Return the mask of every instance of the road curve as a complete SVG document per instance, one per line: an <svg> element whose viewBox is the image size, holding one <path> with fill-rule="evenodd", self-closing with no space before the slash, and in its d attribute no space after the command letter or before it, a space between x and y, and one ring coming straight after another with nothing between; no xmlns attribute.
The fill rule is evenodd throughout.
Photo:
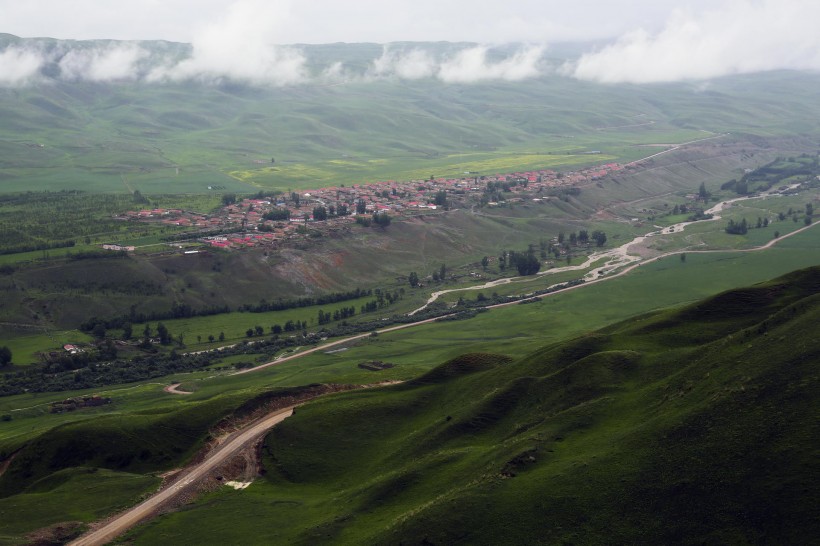
<svg viewBox="0 0 820 546"><path fill-rule="evenodd" d="M477 309L496 309L519 304L523 301L548 298L560 294L623 276L638 268L667 257L683 254L736 253L754 252L770 248L779 242L816 226L820 225L819 221L774 239L761 246L743 249L688 250L684 249L667 252L649 259L635 262L612 274L588 280L583 283L522 299L509 302L488 305ZM237 375L251 373L314 353L318 351L325 351L333 347L348 343L368 337L371 333L363 333L327 343L284 357L250 368L244 369L233 374ZM381 334L426 324L454 316L457 312L423 320L375 330L376 334ZM452 290L469 290L470 287Z"/></svg>
<svg viewBox="0 0 820 546"><path fill-rule="evenodd" d="M155 512L160 508L194 486L200 480L233 456L249 443L254 441L263 435L271 428L293 414L294 405L267 415L246 428L236 433L207 457L203 462L179 477L170 485L143 502L121 514L100 528L70 543L69 546L99 546L107 543Z"/></svg>

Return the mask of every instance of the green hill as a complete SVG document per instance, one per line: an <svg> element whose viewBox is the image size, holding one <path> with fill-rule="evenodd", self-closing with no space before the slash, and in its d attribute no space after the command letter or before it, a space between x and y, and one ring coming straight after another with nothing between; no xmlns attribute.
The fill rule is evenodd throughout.
<svg viewBox="0 0 820 546"><path fill-rule="evenodd" d="M3 192L71 189L124 192L138 189L143 193L206 193L215 185L227 191L250 192L262 188L305 188L367 181L461 175L466 170L486 174L538 167L568 168L608 157L626 162L648 154L634 145L683 142L723 132L750 133L758 136L817 135L817 74L785 71L721 78L704 87L701 83L650 85L600 85L562 76L547 67L541 77L519 82L489 80L470 84L445 84L433 78L414 80L369 77L368 68L383 52L378 44L299 45L313 77L301 84L282 87L257 87L228 82L210 85L194 82L152 83L144 79L111 83L64 80L45 71L46 84L0 88L0 178ZM0 42L47 51L111 47L109 42L67 42L8 38ZM186 55L190 46L145 41L139 45L155 57ZM441 57L470 44L429 44L393 44L394 48L424 49ZM553 49L546 63L554 68L579 53L577 46ZM350 74L342 81L330 84L319 75L338 60ZM594 149L603 155L585 155Z"/></svg>
<svg viewBox="0 0 820 546"><path fill-rule="evenodd" d="M820 432L818 378L820 355L820 268L810 268L751 288L730 291L682 309L640 317L582 337L548 346L518 361L486 354L460 356L414 381L386 389L349 393L311 403L271 432L265 443L265 477L243 492L215 492L183 512L165 516L131 534L137 545L167 541L186 544L232 541L302 544L590 544L613 543L716 544L809 544L820 534L817 518Z"/></svg>

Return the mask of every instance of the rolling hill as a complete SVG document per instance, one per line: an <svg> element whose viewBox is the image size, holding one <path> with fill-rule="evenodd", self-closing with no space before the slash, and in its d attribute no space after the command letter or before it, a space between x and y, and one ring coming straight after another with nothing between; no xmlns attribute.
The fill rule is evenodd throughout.
<svg viewBox="0 0 820 546"><path fill-rule="evenodd" d="M701 82L642 86L594 84L559 75L559 64L576 53L570 48L554 48L539 77L522 81L487 80L446 84L434 78L412 79L367 76L384 47L376 44L334 44L319 46L298 46L313 77L300 83L277 87L252 85L223 80L205 83L196 80L155 82L144 79L103 82L59 78L59 68L43 67L44 82L0 88L0 178L3 191L72 189L123 192L135 188L145 193L198 193L217 185L229 191L302 188L369 181L459 174L465 170L493 171L493 163L527 165L535 154L551 154L550 164L569 166L596 159L583 153L597 150L627 160L638 158L642 151L633 145L678 142L721 132L750 133L758 136L817 134L817 74L793 72L774 72L717 79L706 85ZM68 42L5 38L23 51L104 50L116 42ZM184 55L188 45L143 41L149 64L160 54ZM390 44L390 48L423 50L443 56L466 44ZM338 61L346 68L345 75L328 82L318 76Z"/></svg>
<svg viewBox="0 0 820 546"><path fill-rule="evenodd" d="M575 339L548 346L518 361L492 354L465 354L408 383L381 390L349 393L311 403L270 433L264 446L265 477L244 492L214 492L181 512L159 518L130 535L136 545L172 540L179 544L214 543L239 537L251 542L374 544L666 543L810 544L817 536L818 470L818 320L820 316L820 269L812 267L760 285L727 292L681 309L646 315Z"/></svg>

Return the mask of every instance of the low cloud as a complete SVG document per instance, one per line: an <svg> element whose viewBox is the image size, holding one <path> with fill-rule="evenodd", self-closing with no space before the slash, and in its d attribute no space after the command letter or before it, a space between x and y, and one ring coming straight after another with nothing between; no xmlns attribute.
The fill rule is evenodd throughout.
<svg viewBox="0 0 820 546"><path fill-rule="evenodd" d="M31 83L39 78L41 68L45 64L45 60L40 52L31 50L24 49L11 46L0 52L0 86L5 87L11 87L22 86Z"/></svg>
<svg viewBox="0 0 820 546"><path fill-rule="evenodd" d="M494 80L517 81L537 77L542 73L539 65L544 51L544 47L528 47L503 60L492 62L488 60L488 47L479 46L460 51L455 57L441 65L438 76L442 81L450 83L471 83L484 80Z"/></svg>
<svg viewBox="0 0 820 546"><path fill-rule="evenodd" d="M615 43L597 52L585 54L575 63L564 67L564 72L577 78L607 83L645 83L708 79L726 75L759 72L779 69L820 70L820 34L817 30L817 22L820 18L820 3L797 0L734 0L720 7L697 14L678 10L670 17L662 31L652 34L644 30L637 30L623 36Z"/></svg>
<svg viewBox="0 0 820 546"><path fill-rule="evenodd" d="M377 77L389 77L394 76L403 79L412 80L429 78L434 76L439 68L435 59L428 53L419 49L414 49L405 52L393 51L386 47L380 57L373 61L371 73Z"/></svg>
<svg viewBox="0 0 820 546"><path fill-rule="evenodd" d="M525 48L509 56L495 61L489 60L490 48L486 46L475 46L463 49L448 57L439 59L420 49L414 49L407 51L395 51L385 48L381 57L373 61L370 72L373 77L396 77L409 80L436 78L447 83L470 83L489 80L517 81L542 75L541 63L544 50L542 46Z"/></svg>
<svg viewBox="0 0 820 546"><path fill-rule="evenodd" d="M125 43L119 43L108 47L99 47L91 49L74 49L67 52L59 61L61 79L72 81L85 81L104 82L134 80L139 77L138 64L149 56L148 52L137 44Z"/></svg>
<svg viewBox="0 0 820 546"><path fill-rule="evenodd" d="M218 22L204 26L196 33L192 45L192 56L174 64L167 64L157 69L149 76L149 80L199 80L209 82L220 81L224 79L257 85L289 85L304 82L307 78L306 59L298 49L275 45L276 30L287 18L288 5L247 0L231 4L223 19Z"/></svg>

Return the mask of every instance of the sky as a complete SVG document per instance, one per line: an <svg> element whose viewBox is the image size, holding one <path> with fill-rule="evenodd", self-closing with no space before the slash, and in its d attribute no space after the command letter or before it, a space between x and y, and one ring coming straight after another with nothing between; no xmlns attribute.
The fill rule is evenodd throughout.
<svg viewBox="0 0 820 546"><path fill-rule="evenodd" d="M303 0L134 0L126 2L118 0L0 0L0 31L24 37L48 37L66 39L159 39L191 43L202 29L230 17L237 9L252 12L270 29L272 41L279 44L351 42L436 41L508 42L515 41L571 41L614 37L639 27L657 30L674 8L700 10L715 3L703 0L507 0Z"/></svg>
<svg viewBox="0 0 820 546"><path fill-rule="evenodd" d="M158 0L25 0L0 0L0 31L23 37L49 37L63 39L170 40L193 44L190 59L153 59L139 44L123 43L92 50L72 50L69 44L55 58L33 48L9 47L0 51L0 86L24 85L38 80L46 63L59 63L61 79L103 81L138 79L157 82L190 79L215 82L226 78L258 85L292 85L311 80L346 81L356 78L435 78L448 83L467 83L492 79L517 81L553 73L596 82L645 84L686 80L706 80L726 75L781 69L820 71L820 0L479 0ZM309 74L301 49L286 44L427 41L476 42L446 57L433 57L420 49L387 47L365 73L351 74L341 62L330 66L321 74ZM552 43L608 40L607 44L592 46L586 54L560 66L549 66L544 59ZM489 61L488 47L511 42L523 43L507 59Z"/></svg>

